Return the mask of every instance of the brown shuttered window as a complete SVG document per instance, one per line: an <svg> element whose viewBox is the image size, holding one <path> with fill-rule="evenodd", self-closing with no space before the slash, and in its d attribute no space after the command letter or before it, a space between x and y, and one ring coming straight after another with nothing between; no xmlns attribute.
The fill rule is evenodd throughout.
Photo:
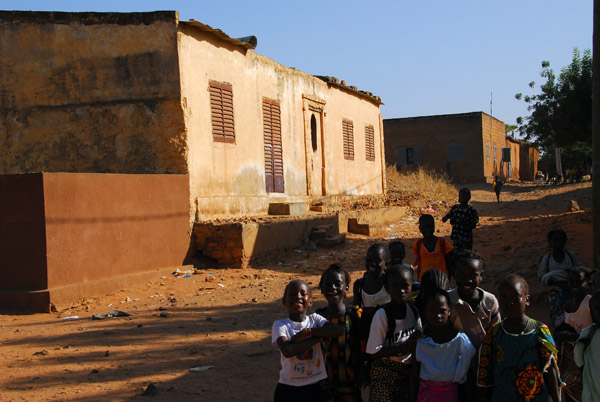
<svg viewBox="0 0 600 402"><path fill-rule="evenodd" d="M284 178L283 163L282 140L281 127L280 106L279 102L268 99L263 99L262 109L263 113L264 139L265 168L266 184L266 192L284 192Z"/></svg>
<svg viewBox="0 0 600 402"><path fill-rule="evenodd" d="M344 119L342 122L343 140L344 158L350 160L354 160L354 149L353 126L353 121Z"/></svg>
<svg viewBox="0 0 600 402"><path fill-rule="evenodd" d="M235 143L235 140L232 87L230 84L211 81L209 83L213 140L219 142Z"/></svg>
<svg viewBox="0 0 600 402"><path fill-rule="evenodd" d="M375 154L374 133L374 129L372 125L366 125L365 128L365 138L366 156L366 160L369 161L375 161Z"/></svg>

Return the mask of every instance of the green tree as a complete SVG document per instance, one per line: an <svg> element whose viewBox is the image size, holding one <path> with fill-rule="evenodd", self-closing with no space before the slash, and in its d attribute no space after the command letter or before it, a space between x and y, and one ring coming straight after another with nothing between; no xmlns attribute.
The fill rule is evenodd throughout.
<svg viewBox="0 0 600 402"><path fill-rule="evenodd" d="M578 48L574 48L571 64L563 68L557 78L548 61L543 61L540 76L546 80L540 87L541 93L534 95L524 95L520 93L514 97L527 103L530 116L517 118L518 129L525 139L533 142L548 157L554 154L554 147L564 148L563 168L586 164L591 157L592 131L592 55L589 49L584 50L582 55ZM535 88L535 82L531 82L528 87Z"/></svg>
<svg viewBox="0 0 600 402"><path fill-rule="evenodd" d="M508 136L511 132L512 133L517 129L520 127L517 125L515 125L505 124L505 132Z"/></svg>

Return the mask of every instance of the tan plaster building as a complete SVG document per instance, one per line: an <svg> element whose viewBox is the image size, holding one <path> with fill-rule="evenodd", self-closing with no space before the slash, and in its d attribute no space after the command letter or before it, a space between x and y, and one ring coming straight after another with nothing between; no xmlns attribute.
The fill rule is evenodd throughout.
<svg viewBox="0 0 600 402"><path fill-rule="evenodd" d="M0 157L0 174L32 172L170 173L189 174L191 217L206 219L223 216L265 214L270 202L310 202L324 195L353 195L382 194L384 190L383 140L379 98L325 77L319 78L284 66L255 52L251 43L231 38L224 33L196 21L180 21L175 11L144 13L79 13L13 12L0 12L0 70L2 74L0 80L0 142L4 151Z"/></svg>
<svg viewBox="0 0 600 402"><path fill-rule="evenodd" d="M512 180L519 180L523 177L534 177L540 152L531 152L526 143L507 137L505 133L505 123L483 112L469 113L389 119L384 120L386 162L396 166L401 170L424 166L446 173L457 182L491 182L496 175Z"/></svg>
<svg viewBox="0 0 600 402"><path fill-rule="evenodd" d="M30 308L47 312L53 304L65 303L155 277L158 269L170 273L198 250L222 263L244 265L257 253L279 247L295 247L313 227L324 224L318 215L307 219L296 217L280 226L238 225L221 226L215 218L267 215L270 205L281 203L305 207L327 197L378 196L384 193L383 125L379 109L381 99L330 77L317 77L284 66L255 52L256 37L236 39L197 21L179 21L178 12L126 13L79 13L0 11L0 193L0 308ZM207 236L198 235L198 227L209 228ZM337 217L330 213L326 219L338 223Z"/></svg>

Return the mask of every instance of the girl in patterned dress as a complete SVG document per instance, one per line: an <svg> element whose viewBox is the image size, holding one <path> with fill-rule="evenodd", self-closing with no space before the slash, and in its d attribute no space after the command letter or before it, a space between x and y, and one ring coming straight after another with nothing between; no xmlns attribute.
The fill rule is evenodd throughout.
<svg viewBox="0 0 600 402"><path fill-rule="evenodd" d="M344 335L336 338L323 339L321 345L325 359L328 378L321 382L327 394L327 401L338 402L362 402L361 393L356 381L362 369L361 349L358 334L358 326L360 319L360 310L353 307L348 307L343 303L350 284L350 275L338 264L333 264L322 274L319 286L329 305L315 311L333 324L344 327Z"/></svg>
<svg viewBox="0 0 600 402"><path fill-rule="evenodd" d="M514 273L502 279L498 287L500 309L505 319L489 329L480 348L477 386L482 387L491 387L491 392L485 397L492 402L546 402L550 399L554 402L560 402L560 382L556 360L557 352L553 339L547 326L525 315L525 309L530 303L529 288L524 278Z"/></svg>

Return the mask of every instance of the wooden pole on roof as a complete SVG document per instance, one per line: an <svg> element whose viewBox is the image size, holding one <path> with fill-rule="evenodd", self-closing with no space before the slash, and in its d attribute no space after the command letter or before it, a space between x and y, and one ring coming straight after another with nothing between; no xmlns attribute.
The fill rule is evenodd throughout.
<svg viewBox="0 0 600 402"><path fill-rule="evenodd" d="M593 163L592 167L593 181L593 246L594 268L600 269L600 0L594 0L593 21L593 113L592 136Z"/></svg>

